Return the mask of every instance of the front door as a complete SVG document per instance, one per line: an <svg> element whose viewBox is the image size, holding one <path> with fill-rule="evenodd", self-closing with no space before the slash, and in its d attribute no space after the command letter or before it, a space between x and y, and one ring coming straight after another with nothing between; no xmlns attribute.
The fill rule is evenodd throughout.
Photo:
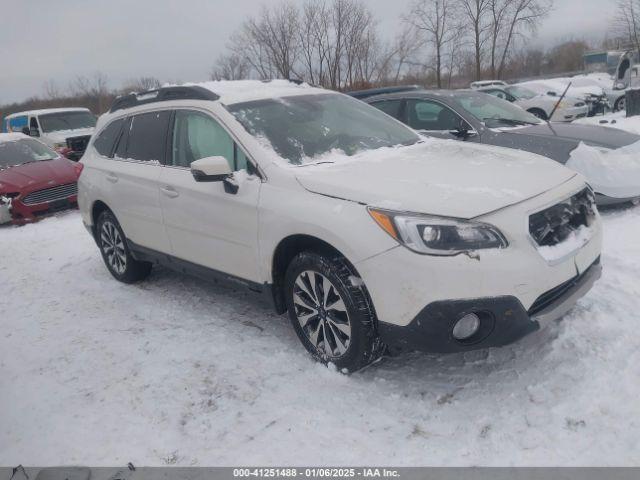
<svg viewBox="0 0 640 480"><path fill-rule="evenodd" d="M410 127L423 133L429 136L447 139L468 140L477 140L478 135L466 121L450 108L438 102L425 99L408 99L406 103L406 122ZM463 131L468 132L463 136Z"/></svg>
<svg viewBox="0 0 640 480"><path fill-rule="evenodd" d="M177 110L170 133L171 141L170 155L160 177L160 200L165 224L171 244L173 255L177 258L243 279L259 282L257 233L258 225L257 207L262 180L255 174L251 164L232 138L216 119L207 113L193 110ZM234 181L240 186L235 192L225 186L223 182L196 182L190 171L190 162L210 156L222 156L226 158L234 174Z"/></svg>

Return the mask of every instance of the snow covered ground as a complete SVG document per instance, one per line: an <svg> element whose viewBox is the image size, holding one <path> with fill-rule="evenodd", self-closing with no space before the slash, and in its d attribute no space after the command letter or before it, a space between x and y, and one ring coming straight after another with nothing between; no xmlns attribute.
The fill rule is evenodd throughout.
<svg viewBox="0 0 640 480"><path fill-rule="evenodd" d="M57 464L125 465L129 460L138 465L331 464L422 465L639 465L640 457L640 207L605 213L604 275L595 287L561 323L505 349L444 356L403 354L348 377L310 361L284 316L277 316L254 294L200 281L157 268L147 282L134 286L121 285L109 276L76 211L24 227L0 227L2 294L0 298L0 465L46 465Z"/></svg>
<svg viewBox="0 0 640 480"><path fill-rule="evenodd" d="M635 134L640 135L640 116L637 116L626 118L626 112L622 111L620 112L610 113L605 115L601 115L579 119L573 122L579 124L597 125L624 130Z"/></svg>

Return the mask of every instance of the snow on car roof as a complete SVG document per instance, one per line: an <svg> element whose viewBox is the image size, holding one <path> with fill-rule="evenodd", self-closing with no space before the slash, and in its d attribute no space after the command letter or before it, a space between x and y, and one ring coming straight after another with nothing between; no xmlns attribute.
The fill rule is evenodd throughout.
<svg viewBox="0 0 640 480"><path fill-rule="evenodd" d="M18 112L8 115L4 118L12 118L17 116L30 115L40 115L52 113L73 112L81 111L85 112L90 110L89 109L80 107L74 107L72 108L61 108L41 109L33 110Z"/></svg>
<svg viewBox="0 0 640 480"><path fill-rule="evenodd" d="M226 105L264 99L310 94L325 94L333 92L324 89L313 87L305 83L300 84L286 80L272 80L268 81L252 80L236 80L232 81L211 81L199 83L193 83L183 84L186 86L199 86L207 89L215 93L220 96L220 101Z"/></svg>
<svg viewBox="0 0 640 480"><path fill-rule="evenodd" d="M20 132L13 132L11 133L0 133L0 143L11 142L16 141L27 138L31 138L26 135Z"/></svg>

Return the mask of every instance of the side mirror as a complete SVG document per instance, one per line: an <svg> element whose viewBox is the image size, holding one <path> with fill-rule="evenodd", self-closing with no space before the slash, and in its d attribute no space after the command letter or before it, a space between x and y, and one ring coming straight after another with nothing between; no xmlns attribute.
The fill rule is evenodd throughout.
<svg viewBox="0 0 640 480"><path fill-rule="evenodd" d="M459 123L455 129L449 131L449 133L455 136L460 138L465 139L471 136L475 135L475 133L470 127L467 122L462 119L461 118Z"/></svg>
<svg viewBox="0 0 640 480"><path fill-rule="evenodd" d="M190 164L191 172L194 178L198 182L212 182L223 181L233 173L226 159L221 156L213 156L211 157L206 157L195 161Z"/></svg>
<svg viewBox="0 0 640 480"><path fill-rule="evenodd" d="M22 126L21 132L25 135L29 136L31 135L30 128L28 126L24 126L23 128Z"/></svg>

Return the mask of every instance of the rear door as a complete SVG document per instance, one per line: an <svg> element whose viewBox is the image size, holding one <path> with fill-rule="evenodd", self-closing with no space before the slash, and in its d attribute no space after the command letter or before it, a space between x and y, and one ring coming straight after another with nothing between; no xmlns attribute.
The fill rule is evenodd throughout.
<svg viewBox="0 0 640 480"><path fill-rule="evenodd" d="M163 110L133 115L123 121L117 143L111 159L105 161L102 173L106 199L109 206L114 212L128 239L141 246L165 253L170 251L169 243L162 220L159 198L159 187L158 182L162 164L165 160L169 122L171 111Z"/></svg>
<svg viewBox="0 0 640 480"><path fill-rule="evenodd" d="M170 137L171 147L167 164L162 170L160 181L160 200L173 254L177 258L246 280L260 282L257 256L258 216L257 209L261 184L261 180L251 162L224 127L208 111L186 110L176 110ZM210 156L222 156L227 159L239 188L235 192L225 187L223 182L196 182L190 171L190 162Z"/></svg>

